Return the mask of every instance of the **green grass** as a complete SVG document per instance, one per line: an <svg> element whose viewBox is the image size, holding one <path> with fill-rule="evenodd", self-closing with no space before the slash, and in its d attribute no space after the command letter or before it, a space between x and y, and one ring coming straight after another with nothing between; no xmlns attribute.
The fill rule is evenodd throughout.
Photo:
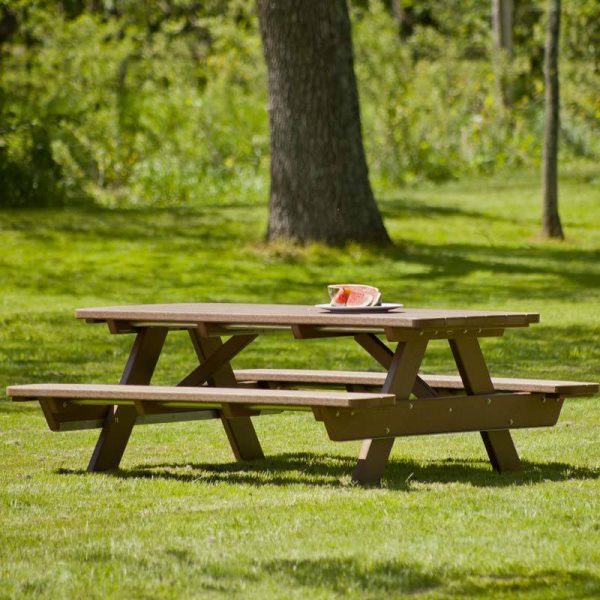
<svg viewBox="0 0 600 600"><path fill-rule="evenodd" d="M526 468L521 474L499 476L490 471L478 434L398 439L382 489L360 489L349 478L359 445L330 443L321 424L299 414L265 416L254 420L268 460L254 464L235 464L219 422L140 427L134 432L119 473L89 475L84 472L97 432L50 433L37 405L9 403L0 397L0 598L162 598L166 597L373 598L413 595L426 598L588 598L600 596L600 448L600 408L596 399L569 400L556 428L517 431L514 436ZM86 325L72 319L75 307L122 303L206 301L323 302L325 283L341 280L363 281L382 287L386 300L417 306L496 308L542 312L542 324L482 342L493 374L598 380L600 376L600 187L598 170L581 166L564 173L561 189L562 213L567 239L563 244L537 240L540 208L537 176L524 174L406 190L381 197L380 204L397 247L384 251L351 246L342 250L315 246L303 249L263 244L266 208L240 199L183 210L122 210L6 211L0 213L0 385L40 381L117 381L132 337L109 335L105 326ZM261 338L237 358L236 366L308 366L374 368L374 363L349 340L292 341L284 335ZM170 337L155 382L174 382L194 366L193 352L184 334ZM435 342L427 358L425 371L453 372L451 356L444 344Z"/></svg>

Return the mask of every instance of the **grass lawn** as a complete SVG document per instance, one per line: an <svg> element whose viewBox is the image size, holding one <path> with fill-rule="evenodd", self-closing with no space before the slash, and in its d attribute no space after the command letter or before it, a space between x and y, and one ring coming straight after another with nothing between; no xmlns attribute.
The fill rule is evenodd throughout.
<svg viewBox="0 0 600 600"><path fill-rule="evenodd" d="M123 303L200 301L323 302L326 283L350 279L380 286L386 299L412 306L503 309L540 311L542 323L482 343L493 374L588 380L600 379L600 174L583 165L564 172L561 188L562 217L568 239L563 243L539 241L538 175L522 174L382 194L380 205L397 247L383 252L354 246L339 250L316 246L300 249L262 243L267 208L238 199L191 208L151 210L0 211L0 597L81 598L247 598L374 598L413 595L425 598L591 598L600 596L600 405L597 398L567 401L557 428L517 431L514 436L525 465L523 473L500 476L492 472L478 434L398 439L381 489L362 489L350 484L350 474L360 444L328 442L323 426L306 416L291 413L254 419L268 460L253 464L235 464L218 421L141 427L134 432L119 473L89 475L84 472L98 431L51 434L36 404L10 404L3 394L7 384L43 381L117 381L133 338L109 335L105 326L86 325L72 318L75 307ZM368 356L347 339L292 342L284 335L260 338L235 360L238 367L319 365L331 368L377 368ZM171 384L192 368L195 356L185 334L172 335L154 381ZM442 342L433 342L425 364L425 371L453 372L450 352Z"/></svg>

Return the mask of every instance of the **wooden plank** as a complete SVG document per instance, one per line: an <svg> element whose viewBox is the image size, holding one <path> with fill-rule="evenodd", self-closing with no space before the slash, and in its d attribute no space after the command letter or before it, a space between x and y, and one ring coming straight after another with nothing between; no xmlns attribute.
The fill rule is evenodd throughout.
<svg viewBox="0 0 600 600"><path fill-rule="evenodd" d="M494 391L494 387L477 338L473 337L466 337L448 340L467 394L486 394ZM502 430L488 431L497 428L482 426L480 433L489 458L494 470L501 472L517 471L521 469L521 463L508 427Z"/></svg>
<svg viewBox="0 0 600 600"><path fill-rule="evenodd" d="M202 337L218 337L236 335L247 335L251 334L260 335L278 333L289 330L289 326L285 325L264 325L260 326L256 325L252 326L241 325L221 323L209 323L204 322L196 324L194 328L198 329Z"/></svg>
<svg viewBox="0 0 600 600"><path fill-rule="evenodd" d="M150 414L142 416L138 416L136 420L136 425L169 423L216 419L220 418L219 414L217 410L191 410L173 411L171 410L154 414Z"/></svg>
<svg viewBox="0 0 600 600"><path fill-rule="evenodd" d="M360 371L293 369L242 369L233 371L238 382L255 382L326 385L357 385L381 387L385 381L386 373L380 372ZM535 379L491 377L495 391L528 391L548 394L570 396L589 396L599 393L599 383L570 381ZM419 374L424 382L435 389L461 390L465 387L460 376L453 375Z"/></svg>
<svg viewBox="0 0 600 600"><path fill-rule="evenodd" d="M47 421L50 431L61 431L79 429L86 429L97 428L102 426L110 410L110 406L79 406L67 401L59 401L53 398L40 399L40 404Z"/></svg>
<svg viewBox="0 0 600 600"><path fill-rule="evenodd" d="M236 460L253 460L264 459L264 455L254 427L250 417L230 418L221 411L221 421ZM200 363L205 361L224 344L219 337L203 337L198 330L190 330L189 335ZM213 373L208 382L209 386L236 387L237 383L230 363L227 362Z"/></svg>
<svg viewBox="0 0 600 600"><path fill-rule="evenodd" d="M51 431L61 432L70 431L102 428L106 419L106 415L111 408L107 405L81 405L71 401L59 401L49 398L40 399L40 403L45 414ZM182 422L187 421L219 418L218 410L193 410L181 408L175 409L171 407L165 408L157 405L147 413L136 418L135 425ZM67 404L66 408L54 411L50 410L50 417L47 413L50 403L59 404Z"/></svg>
<svg viewBox="0 0 600 600"><path fill-rule="evenodd" d="M362 333L354 336L355 341L364 349L381 365L387 370L390 368L393 357L393 351L384 344L376 335L366 333Z"/></svg>
<svg viewBox="0 0 600 600"><path fill-rule="evenodd" d="M354 331L341 332L337 330L327 330L324 328L315 326L292 324L291 327L294 338L299 339L313 339L335 337L353 336L356 332Z"/></svg>
<svg viewBox="0 0 600 600"><path fill-rule="evenodd" d="M408 341L416 339L419 337L426 337L431 340L438 339L450 339L466 335L477 335L477 337L501 337L504 333L504 329L500 328L480 327L446 328L424 328L414 329L387 327L384 330L387 340L391 342L398 341ZM527 323L509 325L512 327L525 327L529 324Z"/></svg>
<svg viewBox="0 0 600 600"><path fill-rule="evenodd" d="M123 321L110 319L106 321L110 333L115 334L119 334L136 333L137 329L130 323L126 321Z"/></svg>
<svg viewBox="0 0 600 600"><path fill-rule="evenodd" d="M390 392L382 393L306 390L292 390L240 388L162 386L105 384L32 384L8 387L8 392L11 397L70 399L108 400L112 402L126 401L159 402L180 402L204 404L254 404L286 406L324 406L348 408L359 407L375 407L393 405L396 397Z"/></svg>
<svg viewBox="0 0 600 600"><path fill-rule="evenodd" d="M438 397L398 403L392 407L366 410L336 410L329 408L320 408L320 415L323 419L329 436L334 441L348 441L369 438L386 440L393 436L403 436L478 431L484 430L493 434L511 428L523 428L553 426L558 419L563 403L561 399L548 399L542 394L522 392L511 394L493 394ZM511 447L500 450L509 451ZM497 452L496 445L492 451Z"/></svg>
<svg viewBox="0 0 600 600"><path fill-rule="evenodd" d="M538 313L477 310L458 310L403 308L385 312L334 313L312 306L271 304L200 303L172 304L138 305L79 309L75 313L78 318L150 322L187 323L215 323L245 326L286 325L311 325L337 327L371 327L375 329L393 328L478 327L485 328L523 326L540 321Z"/></svg>
<svg viewBox="0 0 600 600"><path fill-rule="evenodd" d="M104 471L118 468L133 428L138 417L135 407L127 406L116 406L108 413L88 466L88 471ZM139 329L121 379L121 386L149 384L154 371L167 334L167 329L161 328Z"/></svg>
<svg viewBox="0 0 600 600"><path fill-rule="evenodd" d="M391 366L394 354L392 350L385 345L376 335L370 333L364 334L354 335L356 341L378 362L386 369L389 370ZM422 379L420 375L417 375L414 384L412 392L418 397L434 396L437 393ZM427 335L422 337L416 337L408 341L427 344L428 339ZM356 385L354 382L350 385ZM381 385L385 384L384 380Z"/></svg>
<svg viewBox="0 0 600 600"><path fill-rule="evenodd" d="M223 344L219 345L201 364L178 384L182 386L198 386L207 382L218 371L233 358L253 341L257 338L257 334L251 335L239 335L233 336Z"/></svg>

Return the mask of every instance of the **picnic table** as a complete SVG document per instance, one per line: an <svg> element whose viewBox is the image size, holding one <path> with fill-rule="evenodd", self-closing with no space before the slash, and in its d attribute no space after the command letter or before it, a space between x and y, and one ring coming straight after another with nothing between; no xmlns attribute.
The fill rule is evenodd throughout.
<svg viewBox="0 0 600 600"><path fill-rule="evenodd" d="M101 431L87 470L100 471L118 468L133 427L137 424L220 418L236 459L249 460L265 458L251 418L281 410L308 410L322 423L332 441L364 440L352 478L363 485L380 482L396 436L479 431L493 468L500 472L518 470L521 464L509 430L555 425L566 397L591 395L599 391L596 383L491 377L478 338L502 335L506 329L527 327L539 321L538 313L479 310L455 310L400 308L387 312L365 311L334 313L313 306L273 304L198 303L141 305L77 309L76 317L90 323L107 323L110 333L136 335L119 384L33 384L8 387L7 394L15 400L39 400L50 429L57 431L99 427ZM338 337L353 338L386 372L324 371L314 364L312 369L249 369L234 371L230 361L259 336L281 331L291 333L292 340ZM187 330L199 362L185 378L171 386L149 385L168 332ZM448 340L459 375L425 375L418 372L430 340Z"/></svg>

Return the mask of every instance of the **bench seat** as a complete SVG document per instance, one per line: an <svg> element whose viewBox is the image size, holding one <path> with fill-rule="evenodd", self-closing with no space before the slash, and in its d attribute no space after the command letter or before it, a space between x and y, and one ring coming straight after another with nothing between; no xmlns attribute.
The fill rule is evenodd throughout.
<svg viewBox="0 0 600 600"><path fill-rule="evenodd" d="M386 374L380 372L356 371L281 369L244 369L235 371L236 380L241 383L252 382L281 385L312 385L367 386L380 387L385 383ZM495 390L501 392L533 392L559 396L590 396L598 393L599 389L598 383L517 378L492 378ZM460 376L420 374L421 378L430 386L437 390L463 390L464 386Z"/></svg>
<svg viewBox="0 0 600 600"><path fill-rule="evenodd" d="M7 396L15 400L57 399L79 401L104 401L109 404L142 402L173 403L179 405L219 406L225 404L289 407L367 408L394 405L395 399L394 394L335 391L275 390L240 388L191 387L99 384L46 384L13 385L7 389Z"/></svg>

